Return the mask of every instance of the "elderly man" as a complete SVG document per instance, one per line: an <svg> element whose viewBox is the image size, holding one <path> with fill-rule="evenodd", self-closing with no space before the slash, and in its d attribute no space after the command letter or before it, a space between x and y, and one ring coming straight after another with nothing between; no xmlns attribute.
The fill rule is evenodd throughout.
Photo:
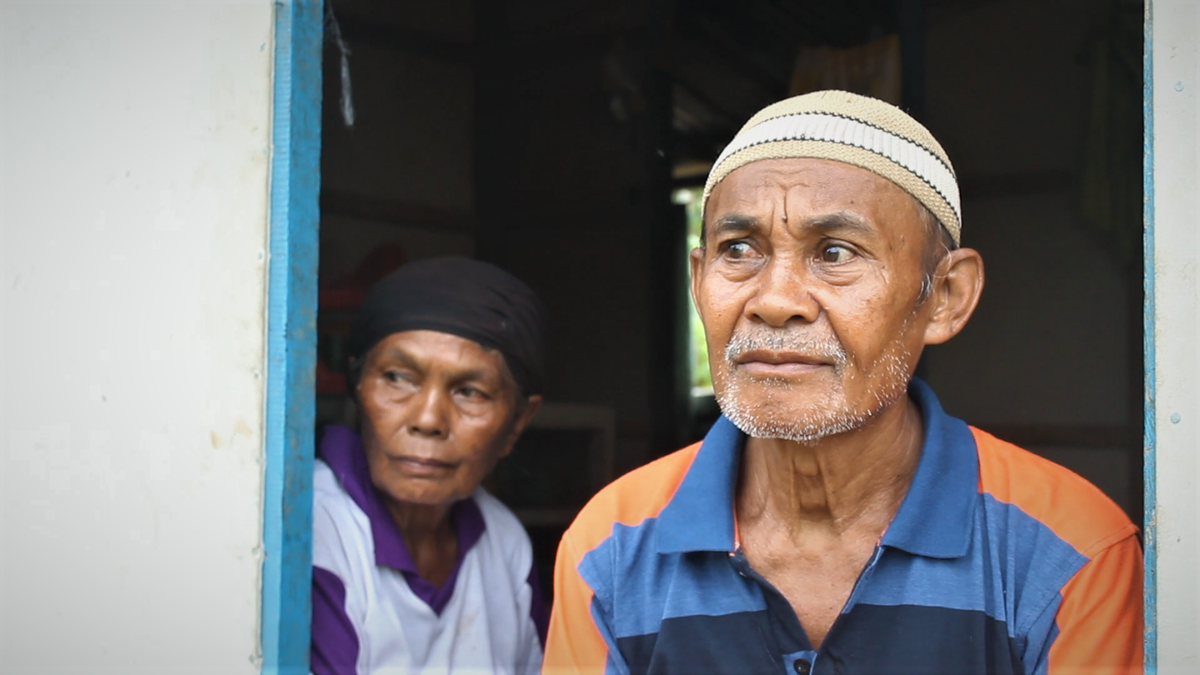
<svg viewBox="0 0 1200 675"><path fill-rule="evenodd" d="M528 286L492 265L463 258L443 258L407 264L373 286L356 318L349 340L350 382L360 411L358 429L330 427L322 440L314 477L312 671L317 675L385 673L536 673L541 665L546 616L537 582L530 540L515 516L479 484L499 459L507 454L541 404L543 308Z"/></svg>
<svg viewBox="0 0 1200 675"><path fill-rule="evenodd" d="M1135 526L1104 494L1074 474L946 415L930 387L911 377L925 345L944 342L960 332L976 306L984 280L980 254L959 246L960 214L955 174L942 148L920 124L889 104L844 92L819 92L772 104L749 121L715 162L705 189L703 242L692 254L692 292L706 330L716 396L724 414L702 442L632 472L596 495L564 536L557 556L554 610L543 672L677 673L930 674L1140 673L1142 657L1142 556Z"/></svg>

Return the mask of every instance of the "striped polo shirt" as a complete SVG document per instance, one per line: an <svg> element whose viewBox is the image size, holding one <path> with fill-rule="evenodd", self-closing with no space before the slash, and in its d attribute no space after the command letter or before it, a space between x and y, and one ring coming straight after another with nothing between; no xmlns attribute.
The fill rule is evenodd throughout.
<svg viewBox="0 0 1200 675"><path fill-rule="evenodd" d="M556 567L555 598L543 673L784 673L797 675L980 674L997 675L1142 673L1142 555L1136 528L1113 502L1078 475L946 415L928 386L914 379L909 392L921 411L926 441L908 493L820 648L814 649L788 601L749 565L735 545L734 492L745 435L722 417L703 441L638 469L605 488L583 510L561 541Z"/></svg>

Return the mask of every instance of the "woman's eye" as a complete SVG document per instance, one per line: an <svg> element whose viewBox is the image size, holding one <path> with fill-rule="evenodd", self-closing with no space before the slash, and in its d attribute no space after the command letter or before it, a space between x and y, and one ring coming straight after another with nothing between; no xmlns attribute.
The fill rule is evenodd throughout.
<svg viewBox="0 0 1200 675"><path fill-rule="evenodd" d="M461 387L458 391L459 395L471 400L482 400L486 398L486 394L481 390L474 387Z"/></svg>
<svg viewBox="0 0 1200 675"><path fill-rule="evenodd" d="M832 263L839 263L848 261L854 254L849 248L841 245L834 244L826 247L820 252L820 257L823 262Z"/></svg>

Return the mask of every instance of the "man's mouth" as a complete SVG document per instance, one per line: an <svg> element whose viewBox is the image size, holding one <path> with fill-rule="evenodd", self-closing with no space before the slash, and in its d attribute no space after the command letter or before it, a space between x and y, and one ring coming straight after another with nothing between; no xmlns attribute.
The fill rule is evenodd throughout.
<svg viewBox="0 0 1200 675"><path fill-rule="evenodd" d="M829 358L822 356L815 356L793 351L780 351L760 349L754 349L742 353L732 360L736 369L749 374L768 377L777 377L810 373L834 365Z"/></svg>

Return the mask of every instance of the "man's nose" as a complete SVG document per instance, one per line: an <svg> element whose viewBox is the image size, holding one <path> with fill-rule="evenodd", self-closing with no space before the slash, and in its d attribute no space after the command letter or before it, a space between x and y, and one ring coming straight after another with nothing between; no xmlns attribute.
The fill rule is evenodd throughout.
<svg viewBox="0 0 1200 675"><path fill-rule="evenodd" d="M794 320L810 323L816 321L820 313L820 307L811 292L813 281L804 262L793 257L773 256L757 276L756 292L747 303L745 309L747 318L763 322L770 326L780 328Z"/></svg>
<svg viewBox="0 0 1200 675"><path fill-rule="evenodd" d="M419 393L413 402L414 406L411 410L408 425L409 431L416 435L431 437L444 437L448 435L448 416L446 407L449 402L447 397L435 387L425 386Z"/></svg>

